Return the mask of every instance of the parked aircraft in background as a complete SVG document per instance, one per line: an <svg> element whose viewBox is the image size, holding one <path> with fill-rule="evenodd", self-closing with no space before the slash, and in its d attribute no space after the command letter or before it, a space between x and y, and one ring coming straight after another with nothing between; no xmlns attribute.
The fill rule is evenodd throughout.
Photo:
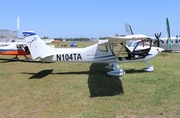
<svg viewBox="0 0 180 118"><path fill-rule="evenodd" d="M30 54L29 50L25 41L23 43L23 39L19 40L18 39L18 31L8 30L6 29L0 29L0 55L15 55L15 57L11 59L14 60L19 60L18 55L21 55L25 57L25 61L30 61L31 59L26 56ZM20 28L20 16L18 16L17 21L17 30ZM47 43L51 43L54 39L44 39L46 40L42 40L45 41ZM53 46L51 45L51 47L55 47Z"/></svg>
<svg viewBox="0 0 180 118"><path fill-rule="evenodd" d="M70 47L77 47L77 45L75 41L73 41L70 45Z"/></svg>
<svg viewBox="0 0 180 118"><path fill-rule="evenodd" d="M180 51L180 37L176 36L177 37L171 37L171 41L169 41L168 37L166 38L160 38L159 41L159 46L158 43L157 38L153 39L155 40L153 44L153 46L161 47L162 48L168 51Z"/></svg>
<svg viewBox="0 0 180 118"><path fill-rule="evenodd" d="M107 63L111 65L107 66L106 67L106 68L111 70L106 74L114 76L121 76L125 74L125 71L121 69L120 68L117 64L118 63L139 62L139 61L144 62L146 63L148 67L147 68L143 68L143 70L148 71L154 71L154 67L150 64L149 65L148 61L154 58L158 53L158 52L163 51L163 49L158 47L151 47L151 45L147 46L138 46L141 41L132 49L127 45L124 44L129 40L149 39L144 35L132 35L121 37L108 36L108 40L101 40L96 44L83 48L51 48L46 45L40 38L37 34L32 31L24 31L22 35L26 38L25 39L33 60L38 59L39 59L45 62L56 61L61 62L65 61L66 62L80 62L101 63ZM114 49L112 43L120 43L122 44L117 55L115 55L113 49ZM125 48L128 56L124 57L119 56L122 52L125 45Z"/></svg>
<svg viewBox="0 0 180 118"><path fill-rule="evenodd" d="M159 47L161 47L168 51L180 51L180 36L179 38L176 34L176 37L171 37L170 31L170 27L168 18L166 18L166 25L168 37L164 38L160 38L161 34L161 32L158 36L158 34L154 34L156 38L154 44L155 45Z"/></svg>
<svg viewBox="0 0 180 118"><path fill-rule="evenodd" d="M180 38L177 34L175 37L171 37L170 34L170 28L168 18L166 18L166 25L167 29L168 37L164 38L160 38L161 34L160 32L159 34L157 33L153 34L156 36L154 37L150 37L153 41L153 46L160 47L166 50L167 51L180 51ZM133 33L133 32L130 25L128 23L126 24L125 25L126 35L132 35Z"/></svg>
<svg viewBox="0 0 180 118"><path fill-rule="evenodd" d="M29 49L26 42L0 42L0 55L14 55L15 57L11 59L14 60L19 60L18 56L21 55L19 56L23 56L25 57L24 61L31 61L31 58L27 57L27 55L30 55ZM56 46L52 45L48 45L49 47L53 48Z"/></svg>
<svg viewBox="0 0 180 118"><path fill-rule="evenodd" d="M29 55L30 53L27 45L25 41L24 43L22 42L14 42L10 43L0 43L1 47L0 45L0 55L15 55L15 57L11 59L14 60L18 60L18 58L19 60L18 55L21 55L25 57L25 61L30 61L30 57L29 59L26 55Z"/></svg>

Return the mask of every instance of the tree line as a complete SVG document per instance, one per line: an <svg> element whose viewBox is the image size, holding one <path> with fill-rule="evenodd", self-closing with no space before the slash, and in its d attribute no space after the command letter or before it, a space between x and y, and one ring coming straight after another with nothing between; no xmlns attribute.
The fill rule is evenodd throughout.
<svg viewBox="0 0 180 118"><path fill-rule="evenodd" d="M54 40L58 40L63 41L63 40L70 41L90 41L92 39L88 38L54 38Z"/></svg>
<svg viewBox="0 0 180 118"><path fill-rule="evenodd" d="M86 38L54 38L54 40L58 40L63 41L63 40L70 41L90 41L96 39L94 38L88 38L84 37ZM102 40L107 39L107 37L99 37L98 39ZM47 36L45 36L40 39L48 39L50 37ZM23 38L18 38L21 39L25 39Z"/></svg>
<svg viewBox="0 0 180 118"><path fill-rule="evenodd" d="M95 38L88 38L84 37L86 38L54 38L54 40L58 40L63 41L63 40L70 41L90 41L94 39ZM101 40L107 39L107 37L99 37L100 41Z"/></svg>

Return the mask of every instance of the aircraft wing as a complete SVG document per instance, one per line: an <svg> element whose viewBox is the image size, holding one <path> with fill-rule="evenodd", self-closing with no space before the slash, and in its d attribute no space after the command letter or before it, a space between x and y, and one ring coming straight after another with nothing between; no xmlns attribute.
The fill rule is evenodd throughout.
<svg viewBox="0 0 180 118"><path fill-rule="evenodd" d="M130 35L115 37L117 36L108 36L107 39L108 37L108 42L111 43L125 43L129 40L136 40L145 39L149 38L145 35L139 34L135 35Z"/></svg>
<svg viewBox="0 0 180 118"><path fill-rule="evenodd" d="M15 45L27 45L27 43L25 42L0 42L0 45L12 45L10 44Z"/></svg>
<svg viewBox="0 0 180 118"><path fill-rule="evenodd" d="M108 39L104 40L100 40L99 39L98 44L103 44L108 43Z"/></svg>

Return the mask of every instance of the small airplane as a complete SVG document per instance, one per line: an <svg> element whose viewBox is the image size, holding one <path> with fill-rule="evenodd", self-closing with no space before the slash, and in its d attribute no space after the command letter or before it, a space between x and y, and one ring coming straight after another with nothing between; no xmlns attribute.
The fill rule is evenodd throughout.
<svg viewBox="0 0 180 118"><path fill-rule="evenodd" d="M0 42L0 55L14 55L16 56L11 59L12 60L19 60L18 56L23 56L25 57L24 61L31 61L32 59L26 56L31 54L30 53L30 52L26 42ZM52 45L48 45L49 47L53 48L56 46ZM37 59L36 61L38 61Z"/></svg>
<svg viewBox="0 0 180 118"><path fill-rule="evenodd" d="M158 35L159 34L155 34L155 36L157 40L157 46L164 48L165 50L172 51L180 51L180 38L177 37L179 36L173 37L171 37L170 31L170 27L168 18L166 18L166 25L168 37L166 38L160 38L161 34L161 33Z"/></svg>
<svg viewBox="0 0 180 118"><path fill-rule="evenodd" d="M0 55L15 55L15 57L11 59L14 60L18 60L18 55L22 55L24 56L26 61L31 59L29 58L25 55L30 54L27 45L26 47L26 42L16 42L17 40L17 31L5 30L1 30L0 28L0 30L1 34L0 32L1 37L0 40L1 38L3 42L0 42ZM7 33L12 32L9 34Z"/></svg>
<svg viewBox="0 0 180 118"><path fill-rule="evenodd" d="M176 36L177 37L171 37L171 41L169 41L168 37L166 38L162 38L157 37L157 34L155 34L156 36L155 37L157 38L154 38L153 46L161 47L162 48L166 50L167 51L180 51L180 37ZM159 42L158 43L158 38L159 38Z"/></svg>
<svg viewBox="0 0 180 118"><path fill-rule="evenodd" d="M18 31L14 31L5 29L0 29L0 41L1 39L0 46L0 55L15 55L15 57L11 59L14 60L18 60L18 55L22 55L24 56L26 61L31 59L29 58L25 55L30 54L28 48L26 44L26 42L16 42L18 39Z"/></svg>
<svg viewBox="0 0 180 118"><path fill-rule="evenodd" d="M66 62L80 62L101 63L106 63L110 64L104 68L106 68L112 70L106 73L109 75L116 76L121 76L125 74L125 71L121 69L120 68L117 64L118 63L139 62L139 61L144 62L149 67L142 69L145 71L154 71L154 68L148 61L152 59L160 52L164 50L164 49L157 47L151 47L151 45L147 46L138 46L141 42L141 40L136 44L134 48L128 44L126 46L126 41L130 40L134 40L144 39L151 40L146 36L141 34L137 35L130 35L121 37L109 36L108 35L108 39L104 40L101 40L97 43L93 45L83 48L51 48L46 45L35 32L31 31L26 31L22 32L25 39L30 52L33 60L39 59L40 60L44 62L49 62L54 61L61 62L65 61ZM117 55L114 54L114 45L111 44L113 43L117 43L122 45L119 50L119 51ZM123 52L123 48L125 47L128 56L126 57L120 57L120 53L121 55Z"/></svg>
<svg viewBox="0 0 180 118"><path fill-rule="evenodd" d="M155 42L153 43L157 44L158 47L161 47L168 51L180 51L180 39L176 34L176 37L171 37L170 31L170 27L168 18L166 18L166 25L168 37L166 38L160 38L161 34L162 33L158 34L154 34L156 38Z"/></svg>
<svg viewBox="0 0 180 118"><path fill-rule="evenodd" d="M15 55L15 57L10 60L19 60L18 56L21 55L25 57L24 61L31 61L31 58L30 58L26 56L30 54L30 53L26 42L16 42L16 40L12 40L10 41L8 40L8 42L0 42L0 55ZM53 48L54 48L54 45L48 45ZM8 39L12 39L14 38L9 37Z"/></svg>
<svg viewBox="0 0 180 118"><path fill-rule="evenodd" d="M180 51L180 36L176 35L175 37L171 37L170 34L170 28L168 18L166 18L166 25L167 29L168 37L164 38L160 38L161 34L161 31L158 35L158 33L154 33L155 37L148 37L151 38L153 42L152 41L153 46L160 47L166 50L167 51ZM126 23L125 25L126 35L133 35L133 32L131 27L129 23Z"/></svg>
<svg viewBox="0 0 180 118"><path fill-rule="evenodd" d="M70 45L70 47L77 47L77 46L76 42L73 41Z"/></svg>
<svg viewBox="0 0 180 118"><path fill-rule="evenodd" d="M15 57L11 59L14 60L19 60L18 55L21 55L25 57L25 61L29 61L32 60L25 55L29 55L30 53L27 45L26 42L12 42L8 43L4 42L6 43L0 43L2 46L0 46L0 55L15 55Z"/></svg>

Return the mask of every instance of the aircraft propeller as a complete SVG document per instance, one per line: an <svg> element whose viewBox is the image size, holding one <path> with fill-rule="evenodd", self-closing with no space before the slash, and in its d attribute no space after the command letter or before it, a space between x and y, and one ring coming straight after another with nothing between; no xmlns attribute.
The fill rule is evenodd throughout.
<svg viewBox="0 0 180 118"><path fill-rule="evenodd" d="M158 35L158 33L154 33L155 36L157 40L157 47L160 47L160 41L161 31Z"/></svg>

